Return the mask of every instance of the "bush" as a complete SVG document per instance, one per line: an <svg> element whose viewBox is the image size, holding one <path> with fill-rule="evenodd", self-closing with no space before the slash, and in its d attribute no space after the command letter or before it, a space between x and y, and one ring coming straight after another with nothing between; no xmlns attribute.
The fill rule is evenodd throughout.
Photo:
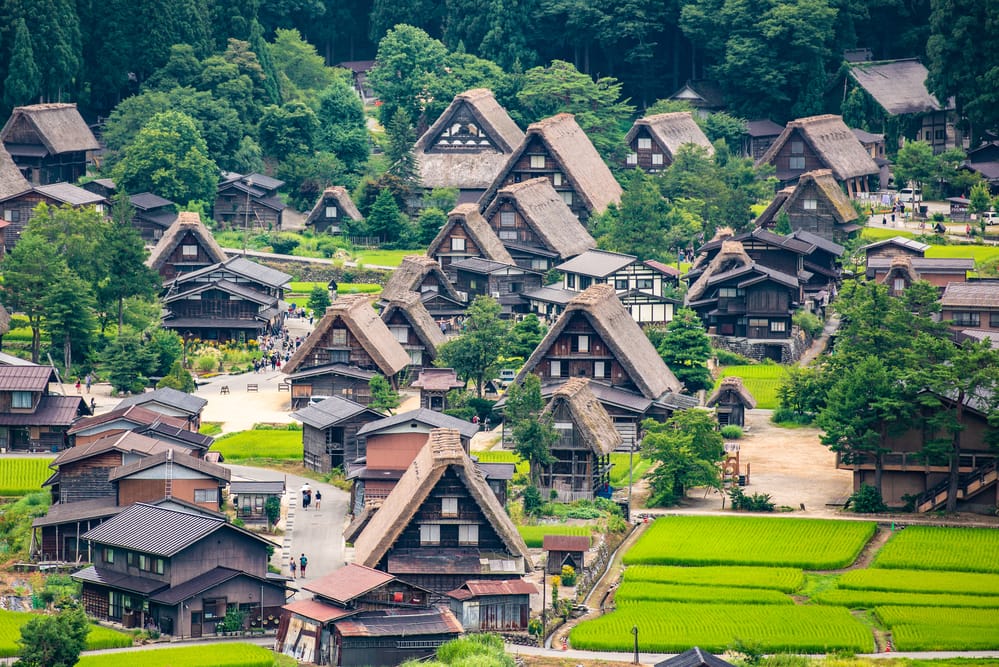
<svg viewBox="0 0 999 667"><path fill-rule="evenodd" d="M860 489L851 495L847 502L846 506L851 508L856 513L878 513L886 511L887 507L883 501L882 495L875 487L864 484Z"/></svg>
<svg viewBox="0 0 999 667"><path fill-rule="evenodd" d="M301 241L297 236L286 233L275 233L269 235L269 243L276 254L291 254L299 245Z"/></svg>
<svg viewBox="0 0 999 667"><path fill-rule="evenodd" d="M776 504L772 502L770 494L757 493L747 497L739 486L733 486L728 492L731 499L732 509L738 511L763 512L773 512Z"/></svg>
<svg viewBox="0 0 999 667"><path fill-rule="evenodd" d="M719 430L723 438L728 439L740 439L743 435L743 428L737 425L726 425Z"/></svg>
<svg viewBox="0 0 999 667"><path fill-rule="evenodd" d="M200 372L211 372L216 370L219 365L219 360L213 355L207 354L198 357L195 361L195 368Z"/></svg>
<svg viewBox="0 0 999 667"><path fill-rule="evenodd" d="M771 422L777 424L793 424L808 425L813 422L813 417L806 414L799 414L788 408L779 407L774 409L771 418Z"/></svg>
<svg viewBox="0 0 999 667"><path fill-rule="evenodd" d="M722 366L735 365L749 365L755 362L754 361L742 355L720 348L715 348L713 352L718 364Z"/></svg>
<svg viewBox="0 0 999 667"><path fill-rule="evenodd" d="M576 570L570 565L563 565L561 571L561 583L566 586L575 586L576 580Z"/></svg>
<svg viewBox="0 0 999 667"><path fill-rule="evenodd" d="M797 311L792 318L792 322L813 338L821 334L824 325L821 319L815 315L811 313L803 311Z"/></svg>
<svg viewBox="0 0 999 667"><path fill-rule="evenodd" d="M532 485L525 488L523 494L524 512L529 515L537 514L541 509L543 504L540 492L538 488Z"/></svg>

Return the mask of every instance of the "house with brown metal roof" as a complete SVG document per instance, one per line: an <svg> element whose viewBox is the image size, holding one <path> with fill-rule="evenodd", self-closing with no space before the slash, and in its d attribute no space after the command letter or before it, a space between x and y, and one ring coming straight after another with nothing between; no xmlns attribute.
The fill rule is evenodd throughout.
<svg viewBox="0 0 999 667"><path fill-rule="evenodd" d="M356 563L384 571L417 586L440 593L453 590L472 580L507 580L521 576L532 570L532 561L525 543L482 475L461 445L459 432L451 429L434 429L422 449L354 542Z"/></svg>
<svg viewBox="0 0 999 667"><path fill-rule="evenodd" d="M467 305L464 299L458 293L438 262L432 258L424 255L409 255L404 257L400 265L392 274L382 291L379 303L383 305L396 298L404 298L404 293L413 292L418 294L425 307L434 319L438 321L451 320L463 314Z"/></svg>
<svg viewBox="0 0 999 667"><path fill-rule="evenodd" d="M862 227L858 222L860 216L850 200L836 181L831 170L823 169L802 174L795 185L780 190L755 223L759 227L764 227L773 231L782 215L786 215L792 231L805 231L839 244L856 237Z"/></svg>
<svg viewBox="0 0 999 667"><path fill-rule="evenodd" d="M446 109L418 140L413 151L418 167L422 187L429 190L436 188L457 188L459 193L458 203L475 202L489 186L503 167L508 157L522 142L524 134L501 105L496 100L491 90L480 88L466 91L457 95Z"/></svg>
<svg viewBox="0 0 999 667"><path fill-rule="evenodd" d="M30 220L34 217L36 207L43 203L53 208L64 206L75 208L83 208L92 207L102 215L107 212L108 202L105 198L70 183L59 182L43 185L37 185L28 190L0 201L4 214L4 220L7 224L4 230L4 244L7 252L13 249Z"/></svg>
<svg viewBox="0 0 999 667"><path fill-rule="evenodd" d="M181 274L196 271L225 261L227 257L210 232L202 222L197 212L180 212L176 222L168 228L151 252L145 264L158 272L166 283Z"/></svg>
<svg viewBox="0 0 999 667"><path fill-rule="evenodd" d="M893 257L872 257L867 262L865 274L868 279L887 285L890 293L897 296L902 294L913 282L924 280L939 288L942 293L949 283L966 281L969 272L974 270L976 264L972 258L940 258L914 257L901 254Z"/></svg>
<svg viewBox="0 0 999 667"><path fill-rule="evenodd" d="M480 200L480 209L487 208L502 187L533 178L542 177L548 178L563 200L584 225L590 216L603 213L611 203L619 203L622 189L572 114L561 113L530 125L522 143L509 157L506 163Z"/></svg>
<svg viewBox="0 0 999 667"><path fill-rule="evenodd" d="M941 308L941 320L946 321L954 330L971 330L991 332L993 341L999 344L999 280L976 279L968 282L951 282L946 285L939 300Z"/></svg>
<svg viewBox="0 0 999 667"><path fill-rule="evenodd" d="M482 258L505 264L514 264L513 259L496 234L482 216L475 204L467 203L456 206L448 215L448 220L427 248L427 256L438 262L444 270L450 272L449 268L452 263L471 258Z"/></svg>
<svg viewBox="0 0 999 667"><path fill-rule="evenodd" d="M637 119L624 139L630 150L623 165L630 169L638 168L650 173L655 173L665 170L673 163L680 148L685 145L692 145L702 148L709 157L715 154L713 146L693 118L693 113L689 111L657 114Z"/></svg>
<svg viewBox="0 0 999 667"><path fill-rule="evenodd" d="M121 400L114 409L126 408L131 405L140 405L155 412L174 417L185 419L189 425L189 430L196 431L200 428L202 411L207 403L206 399L168 387L164 387L151 391L132 395Z"/></svg>
<svg viewBox="0 0 999 667"><path fill-rule="evenodd" d="M176 222L178 217L177 204L165 198L150 192L145 192L128 196L133 210L132 224L137 228L142 239L148 243L156 243L171 226Z"/></svg>
<svg viewBox="0 0 999 667"><path fill-rule="evenodd" d="M546 552L546 573L554 575L561 575L563 565L569 565L579 574L585 567L585 556L591 545L591 538L586 535L543 535L542 549Z"/></svg>
<svg viewBox="0 0 999 667"><path fill-rule="evenodd" d="M98 150L101 146L77 109L77 105L69 103L46 103L16 107L0 132L0 140L26 178L34 185L44 185L63 182L73 183L86 174L86 168L90 152Z"/></svg>
<svg viewBox="0 0 999 667"><path fill-rule="evenodd" d="M497 262L483 258L475 257L452 263L449 268L455 287L470 303L480 296L487 296L496 300L502 308L502 317L509 317L528 312L528 303L523 299L524 294L542 287L543 276L541 272L523 268L512 263Z"/></svg>
<svg viewBox="0 0 999 667"><path fill-rule="evenodd" d="M880 168L839 116L831 115L821 115L793 120L788 123L781 134L756 164L772 164L776 170L776 175L782 187L796 183L802 174L820 169L829 169L837 183L852 197L858 193L870 191L869 179L878 176Z"/></svg>
<svg viewBox="0 0 999 667"><path fill-rule="evenodd" d="M341 234L349 231L350 227L363 219L361 214L352 200L348 191L342 186L332 186L325 189L306 218L305 222L306 228L311 227L316 233Z"/></svg>
<svg viewBox="0 0 999 667"><path fill-rule="evenodd" d="M101 414L81 419L68 430L67 434L72 440L73 447L89 443L100 438L128 431L132 431L162 423L170 426L187 430L191 430L190 424L185 417L167 415L141 405L127 405ZM200 447L193 446L190 448L200 450Z"/></svg>
<svg viewBox="0 0 999 667"><path fill-rule="evenodd" d="M49 383L58 381L53 366L28 365L0 365L0 448L4 451L60 451L69 445L68 430L81 418L92 413L82 396L61 396L50 392Z"/></svg>
<svg viewBox="0 0 999 667"><path fill-rule="evenodd" d="M410 357L409 370L411 375L417 373L423 368L431 366L438 353L438 347L446 341L440 326L429 313L416 292L405 292L387 302L379 315L397 341L401 344Z"/></svg>
<svg viewBox="0 0 999 667"><path fill-rule="evenodd" d="M332 396L327 392L341 377L338 394L367 406L371 399L366 379L355 378L353 383L342 374L336 373L334 366L345 366L369 373L381 373L394 385L398 383L398 374L410 363L410 357L388 327L380 318L366 295L347 295L338 298L328 309L313 331L281 369L286 374L291 385L293 407L300 407L315 395ZM308 377L301 375L305 372L312 372Z"/></svg>
<svg viewBox="0 0 999 667"><path fill-rule="evenodd" d="M427 368L421 370L416 381L411 384L411 387L420 389L420 407L438 412L442 412L449 408L447 396L452 390L464 388L467 383L459 380L453 368Z"/></svg>
<svg viewBox="0 0 999 667"><path fill-rule="evenodd" d="M493 230L516 264L523 268L543 272L564 261L596 247L595 241L551 184L549 178L537 177L502 187L483 213L483 217Z"/></svg>
<svg viewBox="0 0 999 667"><path fill-rule="evenodd" d="M127 627L155 627L165 634L180 637L199 637L217 632L216 626L224 618L230 605L247 611L243 627L269 627L269 617L277 618L286 600L286 577L267 573L269 541L217 517L138 502L81 536L89 543L93 565L73 574L73 578L82 583L81 601L89 617L121 623Z"/></svg>
<svg viewBox="0 0 999 667"><path fill-rule="evenodd" d="M931 245L905 237L897 236L891 238L878 241L862 246L858 250L864 253L866 262L878 258L889 259L899 255L903 255L914 258L922 258Z"/></svg>
<svg viewBox="0 0 999 667"><path fill-rule="evenodd" d="M523 632L528 629L531 607L531 595L537 596L541 593L535 585L522 579L498 580L469 580L459 587L447 593L452 611L460 621L466 632Z"/></svg>
<svg viewBox="0 0 999 667"><path fill-rule="evenodd" d="M782 133L784 126L776 123L770 119L757 119L746 121L746 129L742 141L741 156L751 158L755 161L759 159Z"/></svg>
<svg viewBox="0 0 999 667"><path fill-rule="evenodd" d="M337 468L346 472L348 463L352 463L361 456L362 447L359 443L358 431L366 425L381 419L384 415L363 405L339 396L332 395L325 399L308 405L290 415L303 424L303 463L309 469L326 474Z"/></svg>

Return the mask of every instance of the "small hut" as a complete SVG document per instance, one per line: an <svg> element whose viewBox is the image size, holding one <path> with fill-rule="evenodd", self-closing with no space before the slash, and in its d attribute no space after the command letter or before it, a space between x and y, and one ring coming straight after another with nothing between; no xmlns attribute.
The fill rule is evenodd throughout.
<svg viewBox="0 0 999 667"><path fill-rule="evenodd" d="M654 667L734 667L732 664L708 652L704 651L697 646L687 651L662 661L655 664Z"/></svg>
<svg viewBox="0 0 999 667"><path fill-rule="evenodd" d="M447 395L451 390L463 388L466 383L458 380L456 372L453 368L425 368L419 372L418 378L411 386L420 390L420 407L439 412L449 408L447 401Z"/></svg>
<svg viewBox="0 0 999 667"><path fill-rule="evenodd" d="M732 376L723 378L718 387L707 400L706 407L715 407L718 421L721 426L732 425L743 427L745 423L745 411L756 408L756 400L745 387L739 377Z"/></svg>
<svg viewBox="0 0 999 667"><path fill-rule="evenodd" d="M570 565L576 572L580 572L585 566L585 555L590 546L590 537L585 535L544 535L543 540L543 550L547 552L546 573L553 575L561 574L563 565Z"/></svg>

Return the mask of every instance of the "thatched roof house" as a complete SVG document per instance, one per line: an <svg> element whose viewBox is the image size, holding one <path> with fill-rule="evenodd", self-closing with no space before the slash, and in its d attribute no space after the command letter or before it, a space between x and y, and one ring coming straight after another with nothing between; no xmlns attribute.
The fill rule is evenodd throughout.
<svg viewBox="0 0 999 667"><path fill-rule="evenodd" d="M784 184L794 183L802 173L819 169L829 169L837 182L846 186L848 194L867 190L866 178L879 174L879 167L850 129L844 123L841 116L831 115L820 115L791 121L763 156L758 160L757 164L771 164L775 166L777 178Z"/></svg>
<svg viewBox="0 0 999 667"><path fill-rule="evenodd" d="M580 220L604 212L611 203L619 203L622 189L585 133L571 114L561 113L530 125L522 143L510 156L503 168L480 200L480 207L487 207L502 187L520 181L540 176L551 178L553 185Z"/></svg>
<svg viewBox="0 0 999 667"><path fill-rule="evenodd" d="M566 204L547 178L539 177L502 187L484 212L483 216L518 264L527 268L536 268L520 260L523 254L528 262L538 253L530 251L535 247L554 254L553 264L563 261L596 247L596 242Z"/></svg>
<svg viewBox="0 0 999 667"><path fill-rule="evenodd" d="M438 233L427 249L427 256L437 261L445 268L452 263L468 258L479 257L506 264L514 264L513 259L496 234L483 217L474 203L458 204L448 215L448 220Z"/></svg>
<svg viewBox="0 0 999 667"><path fill-rule="evenodd" d="M325 189L310 212L305 221L307 227L311 226L319 232L342 233L344 224L360 221L363 217L352 200L348 191L342 186L332 186Z"/></svg>
<svg viewBox="0 0 999 667"><path fill-rule="evenodd" d="M380 297L380 303L386 303L394 299L401 298L407 292L416 292L423 297L428 294L439 294L457 303L462 300L439 264L433 258L422 255L409 255L404 257L398 268L394 271L384 287Z"/></svg>
<svg viewBox="0 0 999 667"><path fill-rule="evenodd" d="M859 216L850 199L843 191L830 169L820 169L801 174L796 185L781 189L756 221L756 225L769 228L775 227L781 214L786 212L792 231L802 230L810 232L834 242L848 240L862 228L857 222Z"/></svg>
<svg viewBox="0 0 999 667"><path fill-rule="evenodd" d="M409 364L409 356L380 318L366 295L357 294L340 297L330 306L313 331L282 368L283 372L290 374L296 371L337 362L330 357L332 348L349 349L349 354L343 362L365 368L373 367L390 379ZM347 330L348 334L333 334L334 329Z"/></svg>
<svg viewBox="0 0 999 667"><path fill-rule="evenodd" d="M390 300L381 311L381 319L392 329L397 326L407 326L409 330L407 342L403 343L399 336L395 336L409 352L412 359L412 351L422 348L423 356L423 363L413 364L419 366L428 366L437 356L438 347L445 342L445 338L438 325L422 303L418 294L414 292L404 292Z"/></svg>
<svg viewBox="0 0 999 667"><path fill-rule="evenodd" d="M431 589L444 592L462 585L466 580L516 576L530 571L532 563L528 549L513 523L473 462L462 448L459 431L450 429L433 429L427 441L394 488L354 542L356 563L396 574L406 572L408 580ZM441 534L432 535L413 521L422 513L437 516L449 513L449 509L442 510L441 499L443 495L457 498L458 504L453 513L463 512L465 516L477 515L476 540L466 539L463 547L448 548Z"/></svg>
<svg viewBox="0 0 999 667"><path fill-rule="evenodd" d="M753 261L746 252L741 243L737 241L726 240L721 243L721 250L709 263L703 270L699 277L689 288L685 297L685 302L689 304L703 296L708 286L709 281L712 276L735 268L752 265ZM719 230L718 235L724 232Z"/></svg>
<svg viewBox="0 0 999 667"><path fill-rule="evenodd" d="M504 165L507 158L522 141L524 134L488 89L480 88L460 93L416 143L413 153L417 162L422 186L426 189L456 187L462 192L459 201L468 201L469 196L476 198L490 185Z"/></svg>
<svg viewBox="0 0 999 667"><path fill-rule="evenodd" d="M185 270L192 270L223 262L228 258L221 247L215 240L212 234L202 222L198 213L185 211L178 214L176 222L167 229L146 260L146 265L160 273L164 278L169 279L182 272L181 267Z"/></svg>
<svg viewBox="0 0 999 667"><path fill-rule="evenodd" d="M100 145L80 114L75 103L44 103L27 106L15 107L0 133L0 140L15 152L19 146L42 144L50 155L100 149Z"/></svg>
<svg viewBox="0 0 999 667"><path fill-rule="evenodd" d="M0 144L0 201L5 200L11 197L24 193L31 189L31 185L24 176L20 169L16 165L8 151Z"/></svg>
<svg viewBox="0 0 999 667"><path fill-rule="evenodd" d="M736 376L730 376L722 379L718 386L706 401L706 408L715 407L717 416L720 425L732 425L743 426L745 422L745 411L755 408L757 404L755 399L744 385L741 378Z"/></svg>
<svg viewBox="0 0 999 667"><path fill-rule="evenodd" d="M576 377L570 379L555 391L543 411L544 415L557 414L561 406L565 407L574 424L576 437L595 455L606 455L615 450L621 443L621 438L608 414L589 387L589 379Z"/></svg>
<svg viewBox="0 0 999 667"><path fill-rule="evenodd" d="M626 163L628 167L638 166L647 171L660 171L672 164L681 146L691 144L704 148L709 156L714 154L713 146L695 121L691 111L656 114L637 119L624 139L630 148L631 154Z"/></svg>

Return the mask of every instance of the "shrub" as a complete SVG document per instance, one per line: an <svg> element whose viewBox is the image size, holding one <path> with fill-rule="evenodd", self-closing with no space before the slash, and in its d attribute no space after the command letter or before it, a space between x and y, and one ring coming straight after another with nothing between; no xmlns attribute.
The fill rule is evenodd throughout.
<svg viewBox="0 0 999 667"><path fill-rule="evenodd" d="M299 245L301 241L297 236L285 233L275 233L269 235L269 243L276 254L291 254Z"/></svg>
<svg viewBox="0 0 999 667"><path fill-rule="evenodd" d="M808 425L813 422L813 416L806 414L800 414L788 408L783 407L779 407L773 410L771 417L771 422L775 424L793 424Z"/></svg>
<svg viewBox="0 0 999 667"><path fill-rule="evenodd" d="M534 515L538 513L543 505L540 492L537 487L532 485L525 488L523 494L524 512L529 515Z"/></svg>
<svg viewBox="0 0 999 667"><path fill-rule="evenodd" d="M570 565L563 565L561 571L561 583L566 586L574 586L576 582L576 570Z"/></svg>
<svg viewBox="0 0 999 667"><path fill-rule="evenodd" d="M200 372L211 372L217 369L219 361L214 355L207 354L198 357L195 361L195 368Z"/></svg>
<svg viewBox="0 0 999 667"><path fill-rule="evenodd" d="M734 485L728 492L731 499L732 509L738 511L765 512L773 512L776 504L772 502L770 494L756 493L751 496L746 496L740 487Z"/></svg>
<svg viewBox="0 0 999 667"><path fill-rule="evenodd" d="M824 326L822 320L812 313L804 311L797 311L792 318L792 322L813 338L821 334Z"/></svg>
<svg viewBox="0 0 999 667"><path fill-rule="evenodd" d="M723 366L734 365L749 365L755 362L752 360L744 356L722 348L714 348L714 355L719 365Z"/></svg>
<svg viewBox="0 0 999 667"><path fill-rule="evenodd" d="M878 513L886 511L887 507L883 501L882 495L875 487L864 484L860 489L851 495L847 502L847 507L851 507L855 513Z"/></svg>
<svg viewBox="0 0 999 667"><path fill-rule="evenodd" d="M719 430L723 438L728 439L740 439L743 435L743 428L737 425L726 425Z"/></svg>

